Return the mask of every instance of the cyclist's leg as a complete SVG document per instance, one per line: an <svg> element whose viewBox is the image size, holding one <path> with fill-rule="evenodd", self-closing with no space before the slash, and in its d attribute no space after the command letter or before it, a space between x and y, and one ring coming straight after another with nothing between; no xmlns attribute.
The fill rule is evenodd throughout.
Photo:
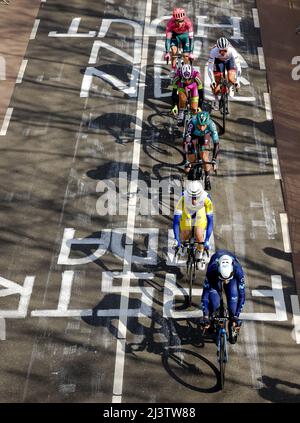
<svg viewBox="0 0 300 423"><path fill-rule="evenodd" d="M235 322L233 322L233 318L236 314L238 302L239 293L238 292L237 284L235 280L231 280L228 284L226 284L224 289L225 291L226 296L229 315L229 341L234 344L236 342L237 338L237 333L240 329L241 323Z"/></svg>
<svg viewBox="0 0 300 423"><path fill-rule="evenodd" d="M198 86L196 82L195 82L188 87L190 87L191 95L191 105L192 113L195 114L197 113L198 104L199 100L198 93Z"/></svg>
<svg viewBox="0 0 300 423"><path fill-rule="evenodd" d="M182 44L183 58L185 64L189 63L190 44L190 42L189 38L188 33L183 33L185 34L180 34L181 46Z"/></svg>
<svg viewBox="0 0 300 423"><path fill-rule="evenodd" d="M204 161L209 161L209 153L208 149L210 144L210 135L206 133L203 137L199 137L199 152L200 158ZM204 179L205 184L204 189L208 191L211 189L210 179L209 175L211 167L212 166L208 164L204 164L205 181Z"/></svg>
<svg viewBox="0 0 300 423"><path fill-rule="evenodd" d="M183 213L180 220L180 240L182 241L186 241L190 239L192 228L192 222L191 217L190 215L183 212Z"/></svg>
<svg viewBox="0 0 300 423"><path fill-rule="evenodd" d="M204 236L207 225L207 221L205 209L203 206L197 213L196 217L195 230L195 237L197 242L204 242ZM197 245L197 254L199 259L204 249L204 245Z"/></svg>
<svg viewBox="0 0 300 423"><path fill-rule="evenodd" d="M181 88L178 89L179 100L179 104L178 119L178 125L181 126L183 125L184 115L184 110L186 106L187 97L184 88L179 87Z"/></svg>
<svg viewBox="0 0 300 423"><path fill-rule="evenodd" d="M225 63L217 59L215 61L214 78L215 76L216 87L214 91L213 89L213 93L215 96L219 94L220 92L220 81L223 75L225 68Z"/></svg>
<svg viewBox="0 0 300 423"><path fill-rule="evenodd" d="M171 62L172 70L175 71L176 69L176 57L178 50L178 42L176 38L172 38L171 41Z"/></svg>

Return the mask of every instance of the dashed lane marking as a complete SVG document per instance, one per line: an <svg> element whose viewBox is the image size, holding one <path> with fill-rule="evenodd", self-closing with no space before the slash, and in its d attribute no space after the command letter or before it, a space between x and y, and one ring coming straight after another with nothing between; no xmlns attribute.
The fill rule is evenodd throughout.
<svg viewBox="0 0 300 423"><path fill-rule="evenodd" d="M288 218L286 213L280 213L280 218L282 231L284 248L284 252L289 253L291 253L291 246L289 234L288 225Z"/></svg>
<svg viewBox="0 0 300 423"><path fill-rule="evenodd" d="M252 8L253 19L254 23L254 27L256 28L260 28L260 26L258 14L258 10L256 8Z"/></svg>
<svg viewBox="0 0 300 423"><path fill-rule="evenodd" d="M265 105L266 119L268 120L272 120L273 118L271 106L270 95L269 93L264 93L264 101Z"/></svg>
<svg viewBox="0 0 300 423"><path fill-rule="evenodd" d="M23 59L21 64L17 79L16 83L20 83L22 82L25 71L28 61L27 59Z"/></svg>
<svg viewBox="0 0 300 423"><path fill-rule="evenodd" d="M8 108L6 112L5 116L0 133L0 136L5 136L7 132L7 130L9 125L13 110L13 108Z"/></svg>
<svg viewBox="0 0 300 423"><path fill-rule="evenodd" d="M277 148L273 147L271 147L272 160L273 164L274 176L276 180L278 180L282 179L281 174L279 163L278 155L277 150Z"/></svg>
<svg viewBox="0 0 300 423"><path fill-rule="evenodd" d="M30 41L31 40L35 39L38 28L40 21L40 19L36 19L34 23L30 37Z"/></svg>
<svg viewBox="0 0 300 423"><path fill-rule="evenodd" d="M262 47L257 47L258 53L259 65L261 70L266 70L264 54L263 49Z"/></svg>

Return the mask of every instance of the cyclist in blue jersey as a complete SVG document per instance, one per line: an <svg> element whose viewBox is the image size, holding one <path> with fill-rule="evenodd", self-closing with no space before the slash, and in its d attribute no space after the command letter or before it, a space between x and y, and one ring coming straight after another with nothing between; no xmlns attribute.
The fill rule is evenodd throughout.
<svg viewBox="0 0 300 423"><path fill-rule="evenodd" d="M239 317L245 303L245 279L243 269L236 256L226 250L218 250L211 258L208 265L203 290L201 302L202 306L204 322L209 326L209 319L218 308L220 304L220 284L224 282L224 291L226 296L229 315L229 340L232 344L236 342L236 338L233 334L233 331L238 331L241 326L241 321Z"/></svg>
<svg viewBox="0 0 300 423"><path fill-rule="evenodd" d="M194 162L196 159L197 140L198 142L198 147L200 151L200 156L203 161L209 161L209 153L208 148L210 144L210 139L212 139L214 145L212 161L216 167L216 161L219 150L219 137L216 125L215 124L207 111L200 111L190 120L184 142L184 148L186 156L186 161L185 166L187 170L191 168L190 162ZM207 191L211 189L209 173L212 165L206 164L204 165L205 177L205 190Z"/></svg>

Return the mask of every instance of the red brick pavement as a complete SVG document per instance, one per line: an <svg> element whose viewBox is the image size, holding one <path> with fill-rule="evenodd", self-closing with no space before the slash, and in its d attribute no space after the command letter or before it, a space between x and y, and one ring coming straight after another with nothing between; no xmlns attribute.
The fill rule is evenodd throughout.
<svg viewBox="0 0 300 423"><path fill-rule="evenodd" d="M261 30L262 42L267 70L267 76L270 89L271 101L279 159L283 183L283 190L286 210L288 214L294 271L297 287L297 291L300 298L300 80L296 81L292 79L292 58L300 55L300 34L296 35L296 28L300 26L300 0L257 0L257 5Z"/></svg>

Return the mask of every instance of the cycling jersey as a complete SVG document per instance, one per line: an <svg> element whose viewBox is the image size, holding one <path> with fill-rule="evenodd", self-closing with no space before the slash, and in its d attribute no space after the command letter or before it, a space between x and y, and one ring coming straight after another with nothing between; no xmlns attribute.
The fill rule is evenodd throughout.
<svg viewBox="0 0 300 423"><path fill-rule="evenodd" d="M200 130L197 125L197 116L195 116L190 120L187 131L187 136L191 136L192 138L205 136L206 134L210 134L214 144L219 142L219 138L217 128L214 122L210 118L209 120L206 127L204 131Z"/></svg>
<svg viewBox="0 0 300 423"><path fill-rule="evenodd" d="M223 255L229 255L233 260L233 278L229 280L229 282L223 284L224 290L227 300L227 304L230 317L239 317L240 312L241 312L245 302L245 279L243 269L235 255L228 251L224 250L218 250L211 258L207 268L206 278L205 278L202 297L202 307L204 316L210 315L215 311L216 311L220 304L220 284L223 283L219 278L218 269L218 259Z"/></svg>
<svg viewBox="0 0 300 423"><path fill-rule="evenodd" d="M191 79L187 80L182 77L181 70L181 68L178 68L176 72L175 76L173 80L173 88L177 87L178 88L185 88L195 82L197 85L198 89L202 89L202 84L200 72L199 72L194 69L192 71Z"/></svg>
<svg viewBox="0 0 300 423"><path fill-rule="evenodd" d="M180 26L176 23L175 19L172 17L167 24L166 29L165 51L169 53L171 45L173 46L179 47L180 44L182 44L183 52L185 53L189 52L193 52L194 37L193 30L193 26L191 20L187 17L184 18L184 20Z"/></svg>
<svg viewBox="0 0 300 423"><path fill-rule="evenodd" d="M214 71L214 69L216 62L222 62L226 63L232 61L234 64L237 70L237 78L240 78L241 74L241 67L239 57L237 52L235 48L230 45L229 46L226 50L228 50L227 51L223 57L219 52L220 49L215 45L211 51L210 52L210 56L208 62L208 73L210 78L212 82L215 82Z"/></svg>
<svg viewBox="0 0 300 423"><path fill-rule="evenodd" d="M180 246L180 234L179 230L191 230L193 226L202 228L204 231L206 228L205 241L208 244L213 228L213 204L211 199L207 192L204 191L195 205L192 204L192 199L185 193L179 200L175 209L174 217L173 222L173 226L174 236Z"/></svg>

